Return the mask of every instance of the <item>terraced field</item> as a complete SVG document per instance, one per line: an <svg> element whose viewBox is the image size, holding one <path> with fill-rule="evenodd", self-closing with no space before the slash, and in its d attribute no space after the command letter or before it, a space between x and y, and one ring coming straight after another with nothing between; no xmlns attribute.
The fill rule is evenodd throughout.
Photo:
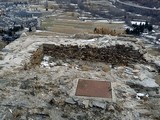
<svg viewBox="0 0 160 120"><path fill-rule="evenodd" d="M95 27L102 28L102 27L107 29L116 30L119 32L117 33L123 33L124 31L124 24L122 23L110 23L99 21L85 21L70 19L56 19L53 17L51 17L47 19L42 22L42 28L43 28L50 31L54 32L63 33L71 34L82 33L93 33L93 31Z"/></svg>

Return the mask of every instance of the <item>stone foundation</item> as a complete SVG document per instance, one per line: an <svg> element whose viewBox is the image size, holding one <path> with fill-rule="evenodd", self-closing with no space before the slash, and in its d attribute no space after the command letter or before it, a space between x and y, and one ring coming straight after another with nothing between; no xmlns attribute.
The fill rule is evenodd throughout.
<svg viewBox="0 0 160 120"><path fill-rule="evenodd" d="M145 59L143 58L143 54L142 54L137 50L133 50L135 49L131 46L132 47L127 47L124 45L120 45L104 47L98 48L99 47L94 48L90 46L86 45L81 47L77 45L73 46L74 45L62 45L58 46L53 44L43 44L43 54L46 55L51 56L57 59L75 59L88 61L95 62L101 62L110 63L114 65L126 65L134 63L145 63Z"/></svg>

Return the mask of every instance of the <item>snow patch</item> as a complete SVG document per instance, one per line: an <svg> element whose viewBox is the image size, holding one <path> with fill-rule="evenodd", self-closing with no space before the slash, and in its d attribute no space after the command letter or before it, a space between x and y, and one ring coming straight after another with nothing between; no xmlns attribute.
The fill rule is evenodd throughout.
<svg viewBox="0 0 160 120"><path fill-rule="evenodd" d="M140 25L141 24L145 24L146 22L135 21L131 21L131 24L135 24Z"/></svg>

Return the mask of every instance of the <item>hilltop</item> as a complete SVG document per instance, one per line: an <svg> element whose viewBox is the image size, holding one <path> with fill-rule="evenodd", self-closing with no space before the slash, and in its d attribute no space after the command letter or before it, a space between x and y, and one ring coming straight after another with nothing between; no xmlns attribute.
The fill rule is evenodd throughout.
<svg viewBox="0 0 160 120"><path fill-rule="evenodd" d="M0 25L12 26L7 30L2 28L1 32L2 38L7 36L10 38L15 34L19 34L19 37L11 41L7 39L2 39L3 44L0 54L1 55L0 62L0 119L13 120L89 120L156 120L160 119L159 109L160 111L160 36L159 38L160 29L158 21L154 16L145 16L145 10L138 7L143 13L129 12L130 2L125 3L113 0L109 1L103 0L54 0L48 1L48 5L36 2L31 4L25 3L13 3L9 4L3 3L1 5L3 9L7 14L2 15L1 18L5 24ZM25 23L24 28L17 31L17 33L13 33L15 24L11 24L16 20L22 21L17 24ZM126 29L132 31L142 29L139 34L127 34ZM21 15L16 16L16 12L21 13L21 10L26 12L25 16ZM152 12L152 8L146 9ZM152 25L152 29L147 29ZM156 22L151 21L156 19ZM132 3L131 10L133 5Z"/></svg>

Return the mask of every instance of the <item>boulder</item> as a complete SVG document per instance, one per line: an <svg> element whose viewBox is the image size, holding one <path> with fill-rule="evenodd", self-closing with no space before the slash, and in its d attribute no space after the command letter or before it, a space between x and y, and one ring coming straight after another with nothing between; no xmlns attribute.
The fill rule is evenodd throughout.
<svg viewBox="0 0 160 120"><path fill-rule="evenodd" d="M71 98L67 98L65 101L66 103L74 105L75 104L77 103Z"/></svg>
<svg viewBox="0 0 160 120"><path fill-rule="evenodd" d="M106 104L107 106L106 102L96 101L94 101L92 102L93 106L104 109L106 109Z"/></svg>

